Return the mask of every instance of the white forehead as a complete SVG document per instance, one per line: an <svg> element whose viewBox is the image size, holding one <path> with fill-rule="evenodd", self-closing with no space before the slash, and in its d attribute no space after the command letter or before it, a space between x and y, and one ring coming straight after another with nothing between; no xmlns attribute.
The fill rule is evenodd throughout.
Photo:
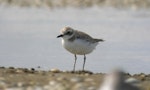
<svg viewBox="0 0 150 90"><path fill-rule="evenodd" d="M74 30L70 27L64 27L61 31L61 33L65 33L69 31L73 31Z"/></svg>

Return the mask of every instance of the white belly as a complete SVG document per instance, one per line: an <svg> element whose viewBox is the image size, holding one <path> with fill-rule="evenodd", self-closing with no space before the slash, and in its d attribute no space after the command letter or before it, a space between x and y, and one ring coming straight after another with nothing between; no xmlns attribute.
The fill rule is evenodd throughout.
<svg viewBox="0 0 150 90"><path fill-rule="evenodd" d="M82 55L91 53L95 48L98 43L91 43L78 39L79 40L75 40L72 42L66 40L66 42L63 38L62 40L62 43L63 47L69 51L70 52L74 54Z"/></svg>

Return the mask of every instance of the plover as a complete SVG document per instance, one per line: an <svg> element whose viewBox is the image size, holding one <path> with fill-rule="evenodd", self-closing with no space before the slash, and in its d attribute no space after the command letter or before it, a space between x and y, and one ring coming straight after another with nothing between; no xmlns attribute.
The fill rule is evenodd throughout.
<svg viewBox="0 0 150 90"><path fill-rule="evenodd" d="M98 90L140 90L140 87L134 85L133 83L125 81L127 80L125 77L125 73L124 72L119 70L116 70L114 71L109 74L105 75L104 81L101 86Z"/></svg>
<svg viewBox="0 0 150 90"><path fill-rule="evenodd" d="M75 70L75 69L77 57L76 55L84 55L83 69L82 69L84 72L84 68L86 60L86 54L88 54L92 52L98 44L98 42L100 42L101 40L101 42L105 40L101 39L97 39L93 38L89 35L83 32L76 30L72 29L74 28L69 27L65 27L61 30L61 34L58 36L57 37L57 38L62 37L62 44L64 48L73 54L74 54L75 59L73 69L74 72Z"/></svg>

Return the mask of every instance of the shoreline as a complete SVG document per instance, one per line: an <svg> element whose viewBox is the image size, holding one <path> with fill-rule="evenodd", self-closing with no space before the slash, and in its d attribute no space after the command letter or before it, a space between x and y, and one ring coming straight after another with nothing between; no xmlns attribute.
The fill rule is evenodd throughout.
<svg viewBox="0 0 150 90"><path fill-rule="evenodd" d="M58 69L52 69L49 71L37 70L33 68L29 69L25 68L21 68L7 67L9 68L4 67L0 67L0 89L3 90L22 90L26 89L33 90L39 89L40 90L67 90L79 90L79 88L86 88L82 90L97 90L99 87L102 81L105 74L103 73L93 73L89 71L84 72L80 71L78 71L74 73L71 71L61 71ZM131 75L127 73L127 74L124 75L129 78L134 78L140 81L141 83L141 87L145 89L143 90L149 90L150 88L150 74L143 74L145 73Z"/></svg>
<svg viewBox="0 0 150 90"><path fill-rule="evenodd" d="M35 7L42 7L57 8L75 7L76 8L87 8L95 6L97 6L101 8L102 7L107 7L122 8L137 9L146 8L144 9L150 8L150 4L149 0L122 0L121 1L115 0L111 1L113 0L82 0L84 1L79 0L73 1L75 0L61 0L57 1L51 0L20 0L22 1L14 0L0 0L0 4L8 5L9 6L13 6L28 7L34 6Z"/></svg>

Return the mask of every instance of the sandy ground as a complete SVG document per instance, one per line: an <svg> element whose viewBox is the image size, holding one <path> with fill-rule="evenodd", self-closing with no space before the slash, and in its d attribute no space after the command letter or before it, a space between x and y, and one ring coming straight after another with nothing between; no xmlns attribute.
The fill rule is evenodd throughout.
<svg viewBox="0 0 150 90"><path fill-rule="evenodd" d="M57 8L68 7L79 7L77 8L82 7L82 8L85 7L99 6L104 7L102 6L110 7L124 8L123 7L134 9L141 8L148 8L150 7L150 3L149 0L112 0L114 1L110 0L0 0L0 4L12 5L24 7L25 6L29 7L30 6L34 6L39 7L43 6L52 8L57 7Z"/></svg>
<svg viewBox="0 0 150 90"><path fill-rule="evenodd" d="M11 67L7 68L3 67L0 67L0 90L97 90L99 87L102 81L105 74L99 73L96 74L88 71L84 72L78 71L74 73L70 71L66 71L64 72L57 69L53 69L49 71L36 70L33 68L29 69L23 68L15 68ZM131 74L126 74L126 77L131 78L129 77L133 77L135 78L141 82L141 88L144 90L150 90L150 74L148 75L143 74L141 73L142 74L129 75Z"/></svg>

